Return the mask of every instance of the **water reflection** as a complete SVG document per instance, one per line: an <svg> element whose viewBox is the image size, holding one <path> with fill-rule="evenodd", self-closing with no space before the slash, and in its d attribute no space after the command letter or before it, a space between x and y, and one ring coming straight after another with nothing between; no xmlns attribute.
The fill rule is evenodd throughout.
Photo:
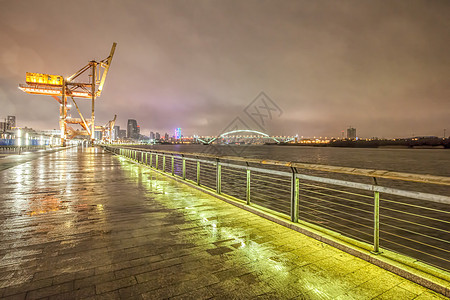
<svg viewBox="0 0 450 300"><path fill-rule="evenodd" d="M178 236L178 243L193 243L199 245L206 243L213 244L219 248L224 247L225 255L231 256L235 259L242 260L242 266L250 260L258 263L258 267L282 277L287 276L291 265L282 252L275 250L276 245L257 242L253 239L262 237L241 228L239 221L232 217L226 218L222 217L215 204L208 205L208 201L220 201L213 199L205 199L205 195L186 187L175 184L165 177L154 172L143 166L138 165L123 159L118 159L131 182L138 188L144 188L147 195L152 195L152 202L156 201L160 205L168 209L176 211L177 218L183 218L183 221L176 222L188 227L196 225L202 230L195 230L188 235Z"/></svg>
<svg viewBox="0 0 450 300"><path fill-rule="evenodd" d="M0 258L0 266L13 266L0 285L20 284L33 278L34 268L23 266L46 264L51 263L45 260L50 259L54 264L58 264L56 256L47 257L40 254L44 251L53 251L45 245L51 243L72 248L84 241L80 237L80 233L89 232L94 226L96 230L108 230L103 226L97 224L105 224L107 217L105 210L105 199L96 195L107 195L109 186L99 184L98 176L108 176L111 169L107 163L112 159L104 160L104 156L92 155L98 151L93 148L82 149L78 148L72 148L64 151L56 152L5 170L0 173L0 186L1 192L0 211L4 217L0 225L0 231L2 243L1 248L9 249L8 254ZM94 166L99 163L105 165L101 172L95 173ZM27 247L34 250L30 252ZM63 273L63 268L58 271Z"/></svg>

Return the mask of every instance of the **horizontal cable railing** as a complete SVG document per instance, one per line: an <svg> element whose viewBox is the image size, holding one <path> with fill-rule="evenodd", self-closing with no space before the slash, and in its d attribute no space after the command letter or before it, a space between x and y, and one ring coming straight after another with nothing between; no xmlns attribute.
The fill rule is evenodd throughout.
<svg viewBox="0 0 450 300"><path fill-rule="evenodd" d="M286 215L293 222L300 222L333 231L351 239L371 245L372 253L379 254L385 249L400 253L445 270L450 270L450 199L449 194L450 178L446 177L375 170L360 169L236 157L221 157L208 154L173 152L167 152L138 148L104 146L110 151L211 190L219 194L231 196L248 204L252 204Z"/></svg>
<svg viewBox="0 0 450 300"><path fill-rule="evenodd" d="M55 146L45 145L28 145L18 146L4 145L0 145L0 154L20 154L24 152L30 152L42 150L46 150L54 147Z"/></svg>

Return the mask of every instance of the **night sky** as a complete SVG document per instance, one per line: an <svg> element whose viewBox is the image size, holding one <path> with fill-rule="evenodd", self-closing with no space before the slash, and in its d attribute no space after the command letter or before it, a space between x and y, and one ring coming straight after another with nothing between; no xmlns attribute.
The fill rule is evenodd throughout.
<svg viewBox="0 0 450 300"><path fill-rule="evenodd" d="M113 42L118 44L102 95L96 103L96 125L103 125L117 113L117 124L124 128L129 117L138 120L143 135L148 135L150 130L173 134L174 127L181 127L184 135L218 135L235 120L240 120L253 130L259 126L244 111L260 93L264 92L279 109L264 123L263 130L272 135L337 136L350 125L355 126L360 137L408 137L414 135L442 135L444 127L450 133L450 1L391 1L241 1L129 1L10 1L0 1L0 118L16 114L18 125L42 129L58 129L58 103L51 97L25 94L17 88L19 83L25 83L26 71L70 76L93 59L99 60L107 57ZM84 113L89 116L90 100L78 99Z"/></svg>

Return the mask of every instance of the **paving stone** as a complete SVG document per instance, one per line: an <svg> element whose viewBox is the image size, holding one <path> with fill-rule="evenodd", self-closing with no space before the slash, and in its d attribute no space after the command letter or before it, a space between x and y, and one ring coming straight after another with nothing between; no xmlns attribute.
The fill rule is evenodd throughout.
<svg viewBox="0 0 450 300"><path fill-rule="evenodd" d="M133 275L132 277L128 277L111 281L107 282L103 282L98 284L96 284L96 290L97 294L100 294L105 293L111 291L117 290L121 288L133 285L137 283L136 279Z"/></svg>
<svg viewBox="0 0 450 300"><path fill-rule="evenodd" d="M33 160L10 161L4 166L0 164L0 299L162 299L172 297L178 299L248 299L367 299L397 297L424 299L442 299L439 295L343 252L174 181L141 165L137 165L104 152L99 148L73 148L48 154Z"/></svg>
<svg viewBox="0 0 450 300"><path fill-rule="evenodd" d="M61 284L47 287L27 292L26 300L27 299L37 299L55 295L65 293L73 290L73 282L69 282L67 283Z"/></svg>
<svg viewBox="0 0 450 300"><path fill-rule="evenodd" d="M91 286L89 287L75 290L64 293L62 293L55 295L49 297L49 300L56 300L77 299L83 299L87 298L96 294L95 286Z"/></svg>
<svg viewBox="0 0 450 300"><path fill-rule="evenodd" d="M382 300L399 299L405 299L403 300L413 299L417 297L417 295L397 286L396 286L391 289L383 293L374 299L378 300Z"/></svg>

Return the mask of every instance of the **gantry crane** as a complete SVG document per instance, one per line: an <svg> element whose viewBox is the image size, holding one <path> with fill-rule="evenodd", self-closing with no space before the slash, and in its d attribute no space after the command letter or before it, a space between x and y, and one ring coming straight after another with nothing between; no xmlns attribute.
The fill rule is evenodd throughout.
<svg viewBox="0 0 450 300"><path fill-rule="evenodd" d="M60 119L61 145L65 147L67 138L72 138L77 135L89 135L92 143L95 138L95 101L101 94L117 43L113 43L109 56L101 61L97 61L93 60L74 74L66 78L59 75L52 75L37 73L26 73L26 84L20 84L18 88L29 94L50 95L60 103ZM91 119L84 118L74 98L80 98L91 99L92 109ZM70 97L76 108L79 114L80 118L67 117L67 113L70 108L67 103L67 97ZM80 124L85 131L76 131L67 124ZM81 79L83 74L88 76L84 79ZM112 120L107 124L111 125Z"/></svg>
<svg viewBox="0 0 450 300"><path fill-rule="evenodd" d="M106 126L100 126L100 127L102 134L102 140L105 142L110 143L112 140L112 133L114 128L117 115L114 115L114 116L113 120L108 121L105 125Z"/></svg>

